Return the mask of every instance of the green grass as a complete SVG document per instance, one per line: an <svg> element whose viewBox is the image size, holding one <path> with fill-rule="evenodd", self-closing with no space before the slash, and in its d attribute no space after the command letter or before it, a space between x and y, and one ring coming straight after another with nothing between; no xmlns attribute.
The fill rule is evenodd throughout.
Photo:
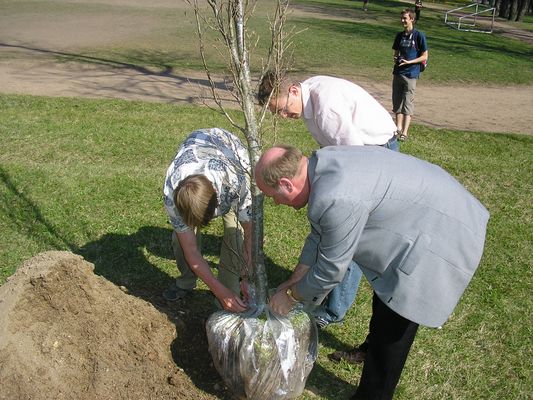
<svg viewBox="0 0 533 400"><path fill-rule="evenodd" d="M161 188L166 168L181 140L195 128L217 126L231 128L221 116L204 108L122 101L69 99L1 95L0 100L0 232L0 285L8 278L22 261L42 251L53 249L68 249L82 255L96 266L95 271L116 284L126 286L133 292L145 289L159 292L178 274L172 259L169 238L171 232L161 200ZM533 229L531 203L532 198L533 138L528 136L438 130L415 125L402 151L441 165L455 176L487 206L491 213L485 252L480 268L450 320L442 330L420 329L398 389L397 399L529 399L533 382L531 374L531 262ZM319 358L306 386L317 391L319 399L346 398L355 390L362 368L332 363L326 358L329 352L355 345L365 337L370 312L371 290L366 281L361 287L356 306L352 308L345 323L321 333ZM275 286L287 277L295 264L308 229L305 211L274 206L268 199L265 206L265 247L270 285ZM316 146L300 121L282 121L277 138L267 137L265 142L290 142L309 154ZM221 227L218 221L207 228L204 253L216 263Z"/></svg>
<svg viewBox="0 0 533 400"><path fill-rule="evenodd" d="M99 35L113 38L98 45L87 43L78 46L72 43L64 47L41 43L38 39L2 49L4 59L20 57L50 57L59 62L75 61L124 67L165 71L185 69L202 70L192 12L185 4L159 8L147 4L131 6L46 1L38 2L25 0L14 2L0 0L0 26L14 20L24 24L54 24L78 18L81 26L101 14L117 24L117 35L113 37L113 29L105 30ZM392 43L396 32L402 30L398 13L409 4L392 0L371 0L369 12L362 12L361 1L333 0L294 0L294 10L286 26L302 32L294 38L294 71L303 74L325 73L346 76L359 76L377 80L390 79L392 66ZM436 83L461 84L465 82L483 84L533 84L533 46L495 33L491 35L458 31L443 24L444 12L432 10L426 7L418 28L427 34L430 51L430 67L424 74L424 80ZM253 65L259 65L268 44L268 24L265 17L271 8L272 0L261 0L249 26L254 33L249 43L261 38L252 54ZM213 71L221 71L225 65L225 56L208 44L207 49L209 62ZM527 30L533 30L533 24L529 16L521 24L511 24ZM303 15L301 9L312 13ZM26 48L22 53L17 45Z"/></svg>

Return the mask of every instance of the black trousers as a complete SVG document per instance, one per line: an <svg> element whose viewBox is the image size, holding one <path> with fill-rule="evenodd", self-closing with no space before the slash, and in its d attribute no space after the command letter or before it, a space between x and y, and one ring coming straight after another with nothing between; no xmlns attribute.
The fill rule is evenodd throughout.
<svg viewBox="0 0 533 400"><path fill-rule="evenodd" d="M388 400L392 399L418 328L418 324L404 318L385 305L374 292L372 308L372 315L370 323L368 340L369 344L359 385L353 400Z"/></svg>

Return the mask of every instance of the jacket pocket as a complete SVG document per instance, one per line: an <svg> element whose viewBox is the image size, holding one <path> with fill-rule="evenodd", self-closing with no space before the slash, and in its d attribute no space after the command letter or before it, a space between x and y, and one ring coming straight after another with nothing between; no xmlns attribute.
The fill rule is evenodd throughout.
<svg viewBox="0 0 533 400"><path fill-rule="evenodd" d="M428 250L428 248L431 242L431 237L428 235L423 233L418 236L411 246L407 253L402 260L398 267L401 271L407 275L410 275L414 270L421 262Z"/></svg>

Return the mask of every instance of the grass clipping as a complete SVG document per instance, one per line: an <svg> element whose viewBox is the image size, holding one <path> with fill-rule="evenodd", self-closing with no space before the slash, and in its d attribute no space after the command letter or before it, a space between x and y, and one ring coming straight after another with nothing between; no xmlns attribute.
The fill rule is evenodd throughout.
<svg viewBox="0 0 533 400"><path fill-rule="evenodd" d="M266 305L245 314L236 314L224 311L217 312L211 315L206 324L209 348L215 367L228 387L238 399L273 400L291 399L300 396L304 389L306 380L317 357L318 339L316 326L307 313L300 310L293 310L285 318L275 314Z"/></svg>

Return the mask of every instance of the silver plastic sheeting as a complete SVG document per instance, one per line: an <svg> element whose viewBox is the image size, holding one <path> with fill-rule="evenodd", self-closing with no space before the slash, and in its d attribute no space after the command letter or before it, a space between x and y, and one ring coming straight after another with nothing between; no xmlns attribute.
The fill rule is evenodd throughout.
<svg viewBox="0 0 533 400"><path fill-rule="evenodd" d="M299 396L303 392L307 378L317 357L318 345L318 337L316 325L308 314L300 310L293 310L284 318L271 311L267 306L261 306L246 314L237 314L224 311L218 311L211 315L206 324L209 349L215 366L227 386L239 399L270 400L292 399Z"/></svg>

